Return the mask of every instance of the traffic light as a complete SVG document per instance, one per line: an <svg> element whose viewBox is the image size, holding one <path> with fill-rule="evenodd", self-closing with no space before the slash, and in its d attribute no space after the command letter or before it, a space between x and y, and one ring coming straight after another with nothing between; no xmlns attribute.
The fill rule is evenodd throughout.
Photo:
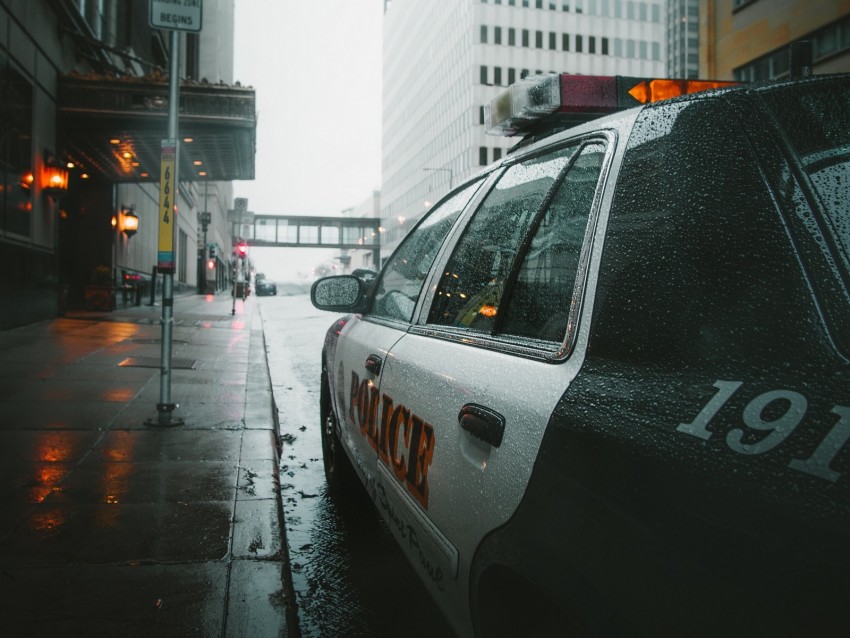
<svg viewBox="0 0 850 638"><path fill-rule="evenodd" d="M238 243L236 247L237 256L241 259L245 259L247 255L248 248L246 242Z"/></svg>
<svg viewBox="0 0 850 638"><path fill-rule="evenodd" d="M209 259L207 263L207 267L210 271L215 269L216 263L214 259Z"/></svg>

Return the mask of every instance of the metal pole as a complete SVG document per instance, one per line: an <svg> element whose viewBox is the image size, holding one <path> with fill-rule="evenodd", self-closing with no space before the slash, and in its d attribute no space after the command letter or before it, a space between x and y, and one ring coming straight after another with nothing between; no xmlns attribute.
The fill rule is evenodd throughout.
<svg viewBox="0 0 850 638"><path fill-rule="evenodd" d="M160 401L157 405L158 418L154 421L148 420L147 425L168 426L183 425L183 420L172 413L179 406L171 401L171 391L173 308L173 281L174 267L163 271L161 357ZM168 117L168 138L175 141L174 184L179 184L178 170L179 166L178 119L179 97L179 31L171 29L170 36L169 108ZM176 206L177 194L175 187L174 202Z"/></svg>

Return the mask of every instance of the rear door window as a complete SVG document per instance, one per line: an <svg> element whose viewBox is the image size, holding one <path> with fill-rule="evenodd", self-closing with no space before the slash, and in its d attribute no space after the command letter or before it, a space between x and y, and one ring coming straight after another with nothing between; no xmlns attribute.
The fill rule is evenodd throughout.
<svg viewBox="0 0 850 638"><path fill-rule="evenodd" d="M437 288L428 323L490 335L500 334L556 342L564 339L586 229L601 169L605 148L604 141L594 140L568 146L529 159L508 168L477 210L447 263Z"/></svg>
<svg viewBox="0 0 850 638"><path fill-rule="evenodd" d="M826 227L837 245L839 257L846 269L850 269L850 153L850 83L830 81L819 85L810 83L800 86L791 86L762 94L763 99L781 125L786 136L794 149L818 196Z"/></svg>

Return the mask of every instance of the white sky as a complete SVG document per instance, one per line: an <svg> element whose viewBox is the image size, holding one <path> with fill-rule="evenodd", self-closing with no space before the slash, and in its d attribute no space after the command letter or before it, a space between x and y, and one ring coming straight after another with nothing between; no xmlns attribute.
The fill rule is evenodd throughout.
<svg viewBox="0 0 850 638"><path fill-rule="evenodd" d="M247 197L249 210L257 214L314 215L335 215L366 200L381 183L381 69L383 0L236 0L235 29L235 80L256 89L258 119L255 180L234 182L235 197ZM273 281L296 280L298 272L309 273L313 267L335 253L324 249L253 248L250 253L257 269Z"/></svg>

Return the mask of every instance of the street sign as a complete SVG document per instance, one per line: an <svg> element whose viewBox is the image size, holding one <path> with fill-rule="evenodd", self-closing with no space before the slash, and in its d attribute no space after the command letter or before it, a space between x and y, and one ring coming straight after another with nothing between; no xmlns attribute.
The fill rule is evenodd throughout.
<svg viewBox="0 0 850 638"><path fill-rule="evenodd" d="M161 168L159 212L158 262L157 267L160 272L166 271L173 272L174 266L174 220L176 197L176 167L177 141L173 139L166 139L161 141Z"/></svg>
<svg viewBox="0 0 850 638"><path fill-rule="evenodd" d="M202 25L202 0L150 0L149 24L152 28L182 31L200 32Z"/></svg>

